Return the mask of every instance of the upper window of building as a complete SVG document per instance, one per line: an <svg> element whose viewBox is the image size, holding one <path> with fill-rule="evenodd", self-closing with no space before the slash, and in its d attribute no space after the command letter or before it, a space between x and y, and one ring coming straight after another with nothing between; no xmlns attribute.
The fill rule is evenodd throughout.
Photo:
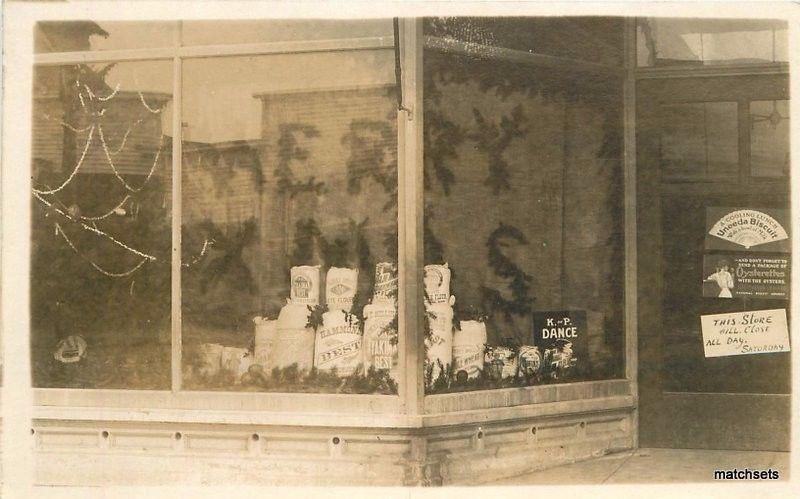
<svg viewBox="0 0 800 499"><path fill-rule="evenodd" d="M638 66L644 67L720 65L718 64L758 64L788 61L788 26L785 21L742 19L700 19L648 18L639 20L637 31Z"/></svg>

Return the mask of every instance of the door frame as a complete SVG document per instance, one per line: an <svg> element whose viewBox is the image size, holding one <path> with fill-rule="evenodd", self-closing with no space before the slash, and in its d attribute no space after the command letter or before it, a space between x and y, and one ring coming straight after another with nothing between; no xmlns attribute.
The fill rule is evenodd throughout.
<svg viewBox="0 0 800 499"><path fill-rule="evenodd" d="M661 334L662 280L663 273L661 212L662 196L671 192L696 196L713 189L719 192L769 194L777 188L789 190L787 178L777 183L751 177L749 129L743 129L749 122L749 107L743 101L754 100L753 94L758 94L757 100L774 100L789 99L788 65L770 65L764 68L755 67L746 72L743 68L706 68L660 71L651 69L636 71L636 86L637 196L637 277L641 286L637 287L638 342L638 390L639 436L641 445L649 447L706 448L730 448L754 450L788 450L791 418L790 394L743 394L672 392L663 389L661 375L661 356L665 345ZM653 102L738 101L739 129L739 176L732 181L712 181L662 182L655 141L647 110ZM682 426L677 431L669 426L680 414L693 416L696 421L713 413L713 424L694 427ZM738 432L734 439L731 432Z"/></svg>

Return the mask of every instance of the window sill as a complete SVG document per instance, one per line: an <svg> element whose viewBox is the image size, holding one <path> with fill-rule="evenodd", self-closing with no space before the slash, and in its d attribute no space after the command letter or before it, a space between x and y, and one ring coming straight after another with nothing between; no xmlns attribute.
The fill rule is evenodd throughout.
<svg viewBox="0 0 800 499"><path fill-rule="evenodd" d="M34 389L34 420L107 421L141 423L162 423L315 426L395 428L412 428L466 424L573 413L599 412L634 408L636 403L629 380L605 380L570 384L541 386L426 396L424 401L426 415L405 415L401 398L394 396L330 394L288 394L204 392L183 392L176 394L167 391Z"/></svg>
<svg viewBox="0 0 800 499"><path fill-rule="evenodd" d="M494 408L505 408L517 406L576 400L583 400L615 396L632 395L631 385L629 381L625 379L543 385L519 388L511 388L431 395L425 397L424 405L426 414L436 414Z"/></svg>
<svg viewBox="0 0 800 499"><path fill-rule="evenodd" d="M188 391L175 393L168 391L80 389L34 389L34 406L44 414L57 413L62 410L79 416L84 409L89 412L104 411L115 414L130 413L132 418L156 413L193 414L201 419L218 419L228 414L241 414L235 418L246 419L254 415L286 414L303 415L330 420L335 415L372 419L379 414L401 414L401 401L399 396L381 395L275 393Z"/></svg>

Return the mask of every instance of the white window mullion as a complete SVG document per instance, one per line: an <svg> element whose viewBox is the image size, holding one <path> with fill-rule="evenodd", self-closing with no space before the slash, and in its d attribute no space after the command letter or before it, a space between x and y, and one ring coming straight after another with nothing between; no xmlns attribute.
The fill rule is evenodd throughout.
<svg viewBox="0 0 800 499"><path fill-rule="evenodd" d="M422 227L423 194L422 75L422 19L401 19L399 40L401 53L402 89L405 110L398 111L398 237L399 306L398 315L400 362L405 371L399 384L399 391L406 414L415 415L423 413L423 349L422 336L424 329L422 307L423 232Z"/></svg>
<svg viewBox="0 0 800 499"><path fill-rule="evenodd" d="M181 390L182 376L181 366L182 362L181 264L182 183L182 59L176 54L173 59L173 101L172 124L172 188L171 203L172 219L171 223L172 233L171 284L171 384L173 393ZM176 30L176 46L180 45L181 25Z"/></svg>

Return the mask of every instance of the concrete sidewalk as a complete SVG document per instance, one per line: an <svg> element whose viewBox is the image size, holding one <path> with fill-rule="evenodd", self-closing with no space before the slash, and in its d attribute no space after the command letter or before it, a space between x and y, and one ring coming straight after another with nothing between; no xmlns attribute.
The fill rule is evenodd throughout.
<svg viewBox="0 0 800 499"><path fill-rule="evenodd" d="M773 469L779 471L781 481L789 478L790 454L785 452L765 452L743 451L674 449L658 449L654 448L623 452L488 483L485 485L565 485L659 483L714 482L714 470L744 469L759 470Z"/></svg>

